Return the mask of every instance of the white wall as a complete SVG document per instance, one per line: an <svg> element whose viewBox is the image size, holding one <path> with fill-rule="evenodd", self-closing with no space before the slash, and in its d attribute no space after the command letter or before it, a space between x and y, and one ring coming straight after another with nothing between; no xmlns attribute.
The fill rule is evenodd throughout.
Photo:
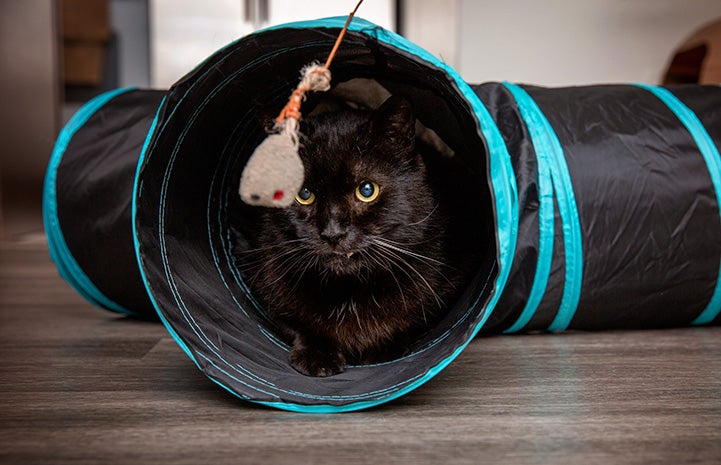
<svg viewBox="0 0 721 465"><path fill-rule="evenodd" d="M289 22L335 16L347 16L356 4L358 0L312 0L308 1L292 0L269 0L269 25L281 24ZM395 30L395 2L390 0L366 0L360 7L357 13L359 17L369 20L387 29Z"/></svg>
<svg viewBox="0 0 721 465"><path fill-rule="evenodd" d="M404 0L402 21L403 35L410 40L441 59L452 67L457 69L458 63L460 4L460 0Z"/></svg>
<svg viewBox="0 0 721 465"><path fill-rule="evenodd" d="M721 15L721 0L512 0L494 1L460 0L459 28L460 40L457 69L466 81L474 83L505 80L543 85L566 85L617 82L638 82L658 84L673 51L695 28Z"/></svg>
<svg viewBox="0 0 721 465"><path fill-rule="evenodd" d="M246 15L244 0L149 0L150 36L151 86L161 88L168 87L220 48L258 28L290 22L332 16L347 16L356 4L358 0L315 0L305 2L298 0L265 0L268 7L268 18L258 24ZM395 3L390 0L367 0L356 13L361 17L392 30L395 23Z"/></svg>

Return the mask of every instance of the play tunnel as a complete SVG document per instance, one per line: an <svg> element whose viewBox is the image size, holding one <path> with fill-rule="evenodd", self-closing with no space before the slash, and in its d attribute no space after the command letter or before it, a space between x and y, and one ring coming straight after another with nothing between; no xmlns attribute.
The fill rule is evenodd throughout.
<svg viewBox="0 0 721 465"><path fill-rule="evenodd" d="M477 334L671 326L718 323L720 309L721 221L718 198L721 187L721 88L693 86L664 88L641 85L615 85L550 89L507 83L467 84L452 68L404 38L355 18L333 64L333 86L359 78L409 99L419 120L439 137L477 182L494 234L477 238L488 252L444 319L413 345L410 355L386 363L348 367L343 374L317 379L298 374L287 362L289 350L254 299L234 260L229 218L237 212L239 176L250 155L265 136L263 120L281 108L298 82L300 68L311 62L324 60L346 18L333 18L274 27L247 36L223 48L166 91L122 89L99 96L81 108L60 134L45 178L44 217L51 255L63 277L90 302L113 311L144 317L158 316L185 353L210 379L241 398L284 409L308 412L335 412L362 409L390 401L422 385L449 364Z"/></svg>

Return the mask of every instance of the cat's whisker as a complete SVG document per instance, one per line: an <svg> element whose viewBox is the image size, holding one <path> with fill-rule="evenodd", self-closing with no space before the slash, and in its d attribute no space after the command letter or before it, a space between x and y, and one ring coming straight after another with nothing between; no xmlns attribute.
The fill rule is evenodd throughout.
<svg viewBox="0 0 721 465"><path fill-rule="evenodd" d="M383 256L382 250L378 249L370 249L370 251L375 253L369 253L369 257L374 260L377 264L388 271L395 282L398 288L402 303L406 314L408 313L408 309L407 304L403 290L399 280L393 271L392 263L389 262L388 258Z"/></svg>
<svg viewBox="0 0 721 465"><path fill-rule="evenodd" d="M285 278L288 274L294 270L294 264L296 264L302 259L303 255L301 252L305 252L304 249L295 249L283 254L287 256L278 264L272 267L283 271L272 281L266 284L267 287L270 287ZM265 268L271 265L270 261Z"/></svg>
<svg viewBox="0 0 721 465"><path fill-rule="evenodd" d="M341 324L345 321L346 313L346 308L349 304L348 302L344 302L339 305L335 306L332 311L329 315L329 319L334 316L337 323Z"/></svg>
<svg viewBox="0 0 721 465"><path fill-rule="evenodd" d="M378 329L382 328L381 324L380 326L379 324L374 313L375 312L368 312L368 314L371 318L373 321L375 328ZM378 306L379 308L381 307L379 306Z"/></svg>
<svg viewBox="0 0 721 465"><path fill-rule="evenodd" d="M374 242L381 246L413 257L422 260L444 266L448 266L445 263L427 256L408 250L388 242L384 239L379 238L375 238Z"/></svg>
<svg viewBox="0 0 721 465"><path fill-rule="evenodd" d="M362 331L363 329L359 314L357 310L356 303L353 299L349 299L351 300L346 301L335 307L331 315L335 314L337 322L341 323L344 321L346 313L352 313L355 317L358 328Z"/></svg>
<svg viewBox="0 0 721 465"><path fill-rule="evenodd" d="M274 268L283 269L283 265L289 260L292 260L294 255L304 249L291 248L273 256L269 259L263 260L258 260L254 262L250 262L252 266L245 266L249 271L258 268L251 278L248 283L252 286L257 278L263 273L267 271L269 267L273 266ZM280 260L280 262L277 266L273 265ZM275 279L273 284L279 281L279 279ZM241 269L244 269L241 264Z"/></svg>
<svg viewBox="0 0 721 465"><path fill-rule="evenodd" d="M311 251L307 251L303 256L303 260L305 261L305 265L299 273L297 278L291 288L289 293L293 293L301 281L306 272L317 264L318 260L318 256Z"/></svg>
<svg viewBox="0 0 721 465"><path fill-rule="evenodd" d="M275 243L270 245L238 251L237 253L242 254L251 254L258 253L278 248L283 247L303 241L302 237L281 242Z"/></svg>
<svg viewBox="0 0 721 465"><path fill-rule="evenodd" d="M297 257L291 262L285 265L292 270L288 279L289 283L291 279L295 278L292 282L289 292L293 293L300 283L306 271L306 266L302 263L307 260L304 254Z"/></svg>
<svg viewBox="0 0 721 465"><path fill-rule="evenodd" d="M242 261L245 263L252 265L257 263L261 263L267 265L269 265L282 258L288 255L296 253L300 249L293 248L285 250L272 256L269 258L265 257L265 256L252 261Z"/></svg>
<svg viewBox="0 0 721 465"><path fill-rule="evenodd" d="M263 258L265 259L251 260L253 261L238 260L237 267L243 272L249 272L254 270L258 268L261 268L268 263L268 258Z"/></svg>
<svg viewBox="0 0 721 465"><path fill-rule="evenodd" d="M416 222L407 224L406 226L416 226L421 224L428 220L433 214L437 209L439 205L437 202L436 204L427 216L421 220Z"/></svg>
<svg viewBox="0 0 721 465"><path fill-rule="evenodd" d="M283 267L288 258L293 258L293 256L304 249L302 248L293 247L271 256L269 259L267 256L262 256L255 260L247 261L244 259L239 260L239 264L238 266L241 271L247 273L257 270L249 282L250 284L254 283L258 275L263 272L268 270L268 268L272 266L279 269ZM276 247L275 246L266 248L267 250L271 250ZM296 242L295 240L288 242Z"/></svg>
<svg viewBox="0 0 721 465"><path fill-rule="evenodd" d="M310 251L304 251L298 254L295 258L287 262L284 266L293 276L298 275L302 275L307 268L308 264L308 260L313 253Z"/></svg>
<svg viewBox="0 0 721 465"><path fill-rule="evenodd" d="M401 263L411 271L415 273L418 277L425 285L431 293L440 309L443 306L442 301L436 292L424 276L417 269L401 256L397 254L392 250L387 250L386 248L385 253L393 257Z"/></svg>
<svg viewBox="0 0 721 465"><path fill-rule="evenodd" d="M421 241L411 242L401 242L392 240L382 235L378 236L384 241L390 243L397 246L404 247L414 246L426 244L436 241L444 235L442 234L438 234L428 238Z"/></svg>
<svg viewBox="0 0 721 465"><path fill-rule="evenodd" d="M354 315L355 315L357 324L359 329L363 331L362 323L360 318L355 300L351 299L349 303L349 306Z"/></svg>
<svg viewBox="0 0 721 465"><path fill-rule="evenodd" d="M425 264L443 278L453 289L457 286L439 269L431 264L432 263L439 265L439 266L455 270L455 268L445 263L408 250L400 247L393 247L385 242L389 241L386 239L376 239L375 241L381 248L386 247L390 248L395 251L400 253L404 253L414 258L424 261L431 262Z"/></svg>

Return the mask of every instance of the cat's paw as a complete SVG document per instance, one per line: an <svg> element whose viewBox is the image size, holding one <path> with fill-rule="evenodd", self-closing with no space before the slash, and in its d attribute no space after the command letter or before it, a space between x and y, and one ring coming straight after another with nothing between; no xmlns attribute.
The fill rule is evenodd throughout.
<svg viewBox="0 0 721 465"><path fill-rule="evenodd" d="M289 363L295 370L304 375L315 377L326 377L342 373L345 369L346 361L342 353L336 350L325 350L320 348L304 347L293 347L289 356Z"/></svg>

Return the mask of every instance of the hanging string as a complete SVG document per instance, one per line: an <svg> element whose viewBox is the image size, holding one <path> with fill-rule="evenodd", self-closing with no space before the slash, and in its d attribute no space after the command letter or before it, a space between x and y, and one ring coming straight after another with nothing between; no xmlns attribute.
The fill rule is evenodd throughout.
<svg viewBox="0 0 721 465"><path fill-rule="evenodd" d="M241 175L239 193L242 200L251 205L282 208L287 207L292 203L295 195L302 188L304 177L304 168L298 152L299 148L299 133L300 107L308 91L326 91L330 89L331 74L329 69L354 15L363 1L359 0L347 18L324 65L314 63L304 67L301 72L302 78L275 121L275 133L271 134L254 150Z"/></svg>
<svg viewBox="0 0 721 465"><path fill-rule="evenodd" d="M337 52L352 19L363 1L359 0L355 7L348 16L344 25L340 32L328 57L324 65L316 64L307 65L301 72L302 78L296 89L292 93L288 101L276 119L276 127L284 132L288 133L297 142L297 123L301 116L300 109L301 105L306 93L310 91L326 91L330 89L331 73L329 68Z"/></svg>

